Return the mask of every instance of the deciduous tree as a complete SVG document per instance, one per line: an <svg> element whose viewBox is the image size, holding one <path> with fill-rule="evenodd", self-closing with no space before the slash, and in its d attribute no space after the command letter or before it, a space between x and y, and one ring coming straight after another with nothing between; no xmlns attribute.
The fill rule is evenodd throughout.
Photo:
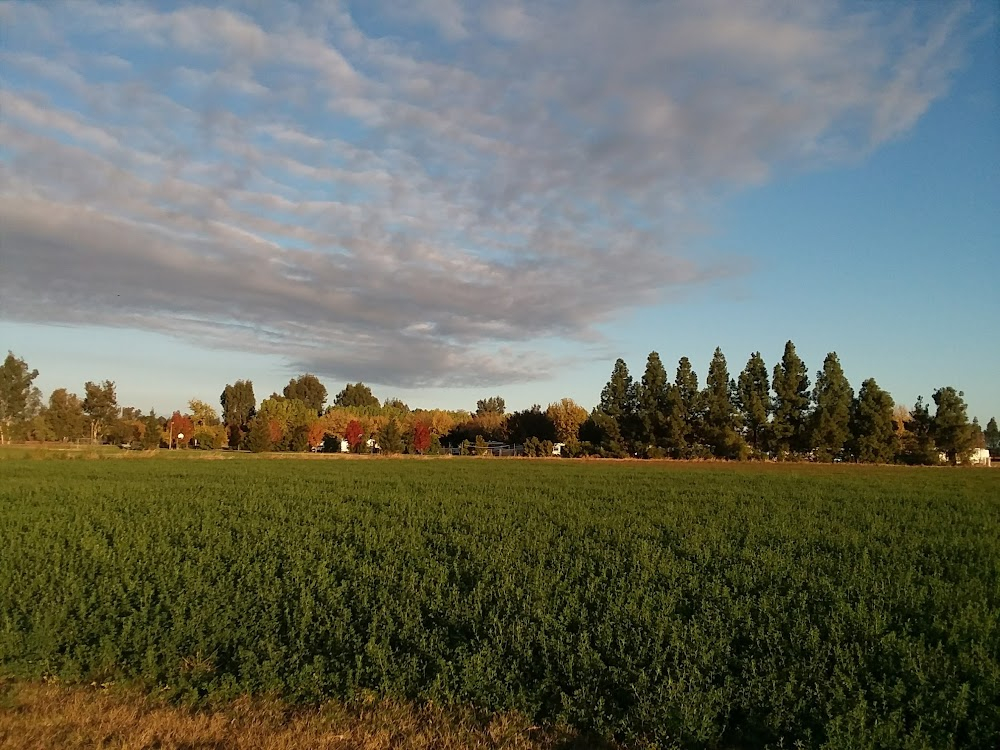
<svg viewBox="0 0 1000 750"><path fill-rule="evenodd" d="M38 375L37 369L30 370L24 359L16 357L10 350L0 369L0 444L10 441L13 425L28 419L34 390L32 384Z"/></svg>
<svg viewBox="0 0 1000 750"><path fill-rule="evenodd" d="M549 405L545 412L555 428L556 437L559 442L570 443L578 439L580 427L587 419L587 411L570 398L564 398Z"/></svg>
<svg viewBox="0 0 1000 750"><path fill-rule="evenodd" d="M349 448L352 453L358 453L362 452L366 439L366 434L361 424L358 420L351 420L347 425L345 433L345 439L347 440Z"/></svg>
<svg viewBox="0 0 1000 750"><path fill-rule="evenodd" d="M119 415L115 383L107 379L104 383L85 382L85 396L83 402L83 408L89 418L91 431L91 439L95 442L101 439L105 431Z"/></svg>
<svg viewBox="0 0 1000 750"><path fill-rule="evenodd" d="M77 395L69 392L64 387L53 391L50 396L48 408L45 416L54 439L64 441L83 437L86 429L86 420L82 403Z"/></svg>
<svg viewBox="0 0 1000 750"><path fill-rule="evenodd" d="M476 416L481 416L485 414L490 414L505 415L505 402L503 398L499 396L495 396L484 399L477 400L477 407Z"/></svg>
<svg viewBox="0 0 1000 750"><path fill-rule="evenodd" d="M186 447L194 437L195 427L194 423L190 416L182 414L176 410L168 420L167 425L167 429L168 435L172 437L173 444L167 447Z"/></svg>
<svg viewBox="0 0 1000 750"><path fill-rule="evenodd" d="M346 384L344 389L337 394L334 402L336 406L347 407L373 407L378 408L380 404L378 399L373 395L370 388L362 382L352 384Z"/></svg>
<svg viewBox="0 0 1000 750"><path fill-rule="evenodd" d="M296 399L308 405L317 415L321 415L327 398L327 389L315 375L307 373L297 378L291 379L282 392L286 399Z"/></svg>
<svg viewBox="0 0 1000 750"><path fill-rule="evenodd" d="M242 445L245 433L250 422L256 413L256 402L252 380L238 380L235 384L227 385L220 396L220 401L222 408L222 422L226 425L229 435L229 444L231 448L238 448Z"/></svg>
<svg viewBox="0 0 1000 750"><path fill-rule="evenodd" d="M423 454L427 452L430 447L432 438L431 432L429 426L424 422L420 421L416 421L413 426L411 440L411 444L414 451L419 454Z"/></svg>

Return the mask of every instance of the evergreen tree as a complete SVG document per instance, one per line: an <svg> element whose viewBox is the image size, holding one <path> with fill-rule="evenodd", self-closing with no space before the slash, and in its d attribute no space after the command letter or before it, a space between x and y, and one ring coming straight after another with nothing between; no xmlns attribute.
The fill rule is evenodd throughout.
<svg viewBox="0 0 1000 750"><path fill-rule="evenodd" d="M997 419L994 417L990 419L984 432L986 446L991 452L1000 451L1000 428L998 428Z"/></svg>
<svg viewBox="0 0 1000 750"><path fill-rule="evenodd" d="M381 452L389 455L402 453L404 447L403 434L398 422L395 416L391 416L381 431L378 436L378 443Z"/></svg>
<svg viewBox="0 0 1000 750"><path fill-rule="evenodd" d="M810 449L808 435L809 406L810 398L809 387L810 383L805 364L797 355L793 342L789 340L786 344L781 362L775 365L772 378L772 385L774 392L774 407L771 431L774 449L781 455L790 452L806 452Z"/></svg>
<svg viewBox="0 0 1000 750"><path fill-rule="evenodd" d="M954 465L959 462L966 453L972 449L974 437L968 420L966 404L964 400L964 392L957 391L952 387L944 387L934 391L933 398L937 408L932 425L932 433L938 449L945 453L950 464Z"/></svg>
<svg viewBox="0 0 1000 750"><path fill-rule="evenodd" d="M750 357L745 368L739 376L738 389L738 398L740 409L748 440L755 452L763 449L771 407L770 384L767 368L759 352L755 352Z"/></svg>
<svg viewBox="0 0 1000 750"><path fill-rule="evenodd" d="M679 459L689 457L690 453L689 445L686 438L687 424L685 417L685 408L679 388L672 384L668 384L666 396L665 417L666 415L665 430L662 446L670 457Z"/></svg>
<svg viewBox="0 0 1000 750"><path fill-rule="evenodd" d="M981 449L986 448L986 441L984 432L977 417L974 417L972 421L971 428L973 435L972 447L976 449Z"/></svg>
<svg viewBox="0 0 1000 750"><path fill-rule="evenodd" d="M249 425L249 430L245 439L245 445L251 452L258 453L266 452L272 449L271 430L268 421L265 417L259 417L255 416L251 421Z"/></svg>
<svg viewBox="0 0 1000 750"><path fill-rule="evenodd" d="M702 408L697 376L692 367L689 359L685 356L680 358L676 372L674 387L680 406L680 416L682 416L684 444L681 450L683 457L689 457L694 454L696 446L700 441ZM674 403L673 408L678 404ZM678 415L674 414L672 418Z"/></svg>
<svg viewBox="0 0 1000 750"><path fill-rule="evenodd" d="M865 463L887 463L893 460L898 448L897 438L893 416L894 410L894 403L889 393L881 389L872 377L864 381L858 394L852 405L850 420L849 450L857 461Z"/></svg>
<svg viewBox="0 0 1000 750"><path fill-rule="evenodd" d="M310 448L309 439L309 433L310 429L308 425L300 424L294 426L290 429L286 439L287 445L287 450L294 452L308 452Z"/></svg>
<svg viewBox="0 0 1000 750"><path fill-rule="evenodd" d="M623 359L619 358L616 362L610 379L602 391L599 409L604 414L612 418L616 423L621 443L619 447L627 453L631 452L632 445L638 433L638 402L636 386Z"/></svg>
<svg viewBox="0 0 1000 750"><path fill-rule="evenodd" d="M815 448L816 456L820 461L831 461L840 454L850 434L851 409L854 394L845 376L836 353L831 351L825 358L822 370L817 373L816 385L813 394L815 409L812 416L812 443Z"/></svg>
<svg viewBox="0 0 1000 750"><path fill-rule="evenodd" d="M162 436L162 427L159 420L156 416L154 411L151 409L148 415L143 418L143 431L140 443L143 450L154 450L159 448Z"/></svg>
<svg viewBox="0 0 1000 750"><path fill-rule="evenodd" d="M939 463L938 454L934 444L933 431L933 419L925 402L919 396L909 415L909 419L904 424L905 429L901 443L901 458L906 463L931 465Z"/></svg>
<svg viewBox="0 0 1000 750"><path fill-rule="evenodd" d="M653 351L648 355L646 367L638 393L638 409L641 426L640 439L646 447L663 448L667 429L667 396L669 389L668 376L657 352Z"/></svg>
<svg viewBox="0 0 1000 750"><path fill-rule="evenodd" d="M733 400L735 385L729 377L727 362L720 348L716 347L706 378L706 387L701 396L701 403L703 411L702 426L702 434L706 443L715 456L725 458L740 458L744 450L745 443L739 433L740 422L739 415Z"/></svg>

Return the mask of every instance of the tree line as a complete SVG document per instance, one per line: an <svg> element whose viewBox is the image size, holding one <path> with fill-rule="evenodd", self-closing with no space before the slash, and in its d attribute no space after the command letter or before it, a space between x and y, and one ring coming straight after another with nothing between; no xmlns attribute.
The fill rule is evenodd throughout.
<svg viewBox="0 0 1000 750"><path fill-rule="evenodd" d="M561 444L562 456L673 458L846 460L869 463L935 464L943 454L949 463L961 462L975 447L1000 452L1000 430L992 417L984 431L976 419L969 421L963 393L950 386L935 390L929 403L919 398L911 408L900 405L870 377L854 392L834 351L828 354L813 381L790 340L780 361L769 371L759 352L753 353L738 377L731 377L723 351L716 348L702 388L689 358L681 357L671 381L657 351L649 354L641 380L634 380L624 360L617 360L597 406L588 412L570 398L509 413L500 395L478 400L475 410L411 409L397 398L381 402L363 382L346 384L327 406L327 387L314 375L306 373L258 404L250 379L225 385L219 400L221 410L194 398L186 410L164 415L119 405L114 381L85 382L82 397L64 388L54 390L46 403L33 383L38 373L10 351L0 370L0 443L14 440L103 442L147 449L164 448L238 449L257 452L314 450L364 452L433 454L452 450L468 454L485 453L491 441L513 444L526 455L552 455L554 444Z"/></svg>

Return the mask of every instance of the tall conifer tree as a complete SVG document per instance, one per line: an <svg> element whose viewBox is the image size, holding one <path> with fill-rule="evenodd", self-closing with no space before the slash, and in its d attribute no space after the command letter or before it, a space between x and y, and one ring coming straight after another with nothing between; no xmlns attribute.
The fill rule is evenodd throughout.
<svg viewBox="0 0 1000 750"><path fill-rule="evenodd" d="M835 352L829 352L825 358L822 370L818 372L813 396L815 407L812 418L812 442L818 459L822 461L831 461L840 454L850 434L851 409L854 395Z"/></svg>
<svg viewBox="0 0 1000 750"><path fill-rule="evenodd" d="M890 395L878 386L873 377L864 381L852 406L850 422L850 436L848 446L850 452L857 461L865 463L887 463L892 461L898 449L898 441L894 421L894 402Z"/></svg>
<svg viewBox="0 0 1000 750"><path fill-rule="evenodd" d="M755 451L763 450L771 408L770 382L767 367L758 351L750 356L746 366L739 376L738 389L738 397L743 423L745 427L748 442Z"/></svg>
<svg viewBox="0 0 1000 750"><path fill-rule="evenodd" d="M781 454L792 452L805 452L809 451L808 424L810 396L809 387L810 383L806 367L797 354L793 342L789 340L786 344L781 362L775 365L772 378L772 385L774 392L774 409L771 430L775 449Z"/></svg>
<svg viewBox="0 0 1000 750"><path fill-rule="evenodd" d="M733 400L735 385L729 377L727 362L720 348L716 347L706 378L706 387L702 395L703 419L702 433L706 443L711 449L715 456L727 458L739 458L744 448L744 444L739 432L740 422L739 415Z"/></svg>

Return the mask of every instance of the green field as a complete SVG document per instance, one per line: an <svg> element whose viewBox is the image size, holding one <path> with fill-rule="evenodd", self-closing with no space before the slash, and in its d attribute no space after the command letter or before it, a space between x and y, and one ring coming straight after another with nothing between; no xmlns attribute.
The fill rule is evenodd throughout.
<svg viewBox="0 0 1000 750"><path fill-rule="evenodd" d="M70 680L139 680L189 698L226 698L249 692L305 702L372 695L495 711L516 710L543 722L562 722L631 744L664 747L996 748L1000 737L1000 472L978 470L457 459L431 460L30 460L10 455L0 462L0 675L31 679L54 674Z"/></svg>

